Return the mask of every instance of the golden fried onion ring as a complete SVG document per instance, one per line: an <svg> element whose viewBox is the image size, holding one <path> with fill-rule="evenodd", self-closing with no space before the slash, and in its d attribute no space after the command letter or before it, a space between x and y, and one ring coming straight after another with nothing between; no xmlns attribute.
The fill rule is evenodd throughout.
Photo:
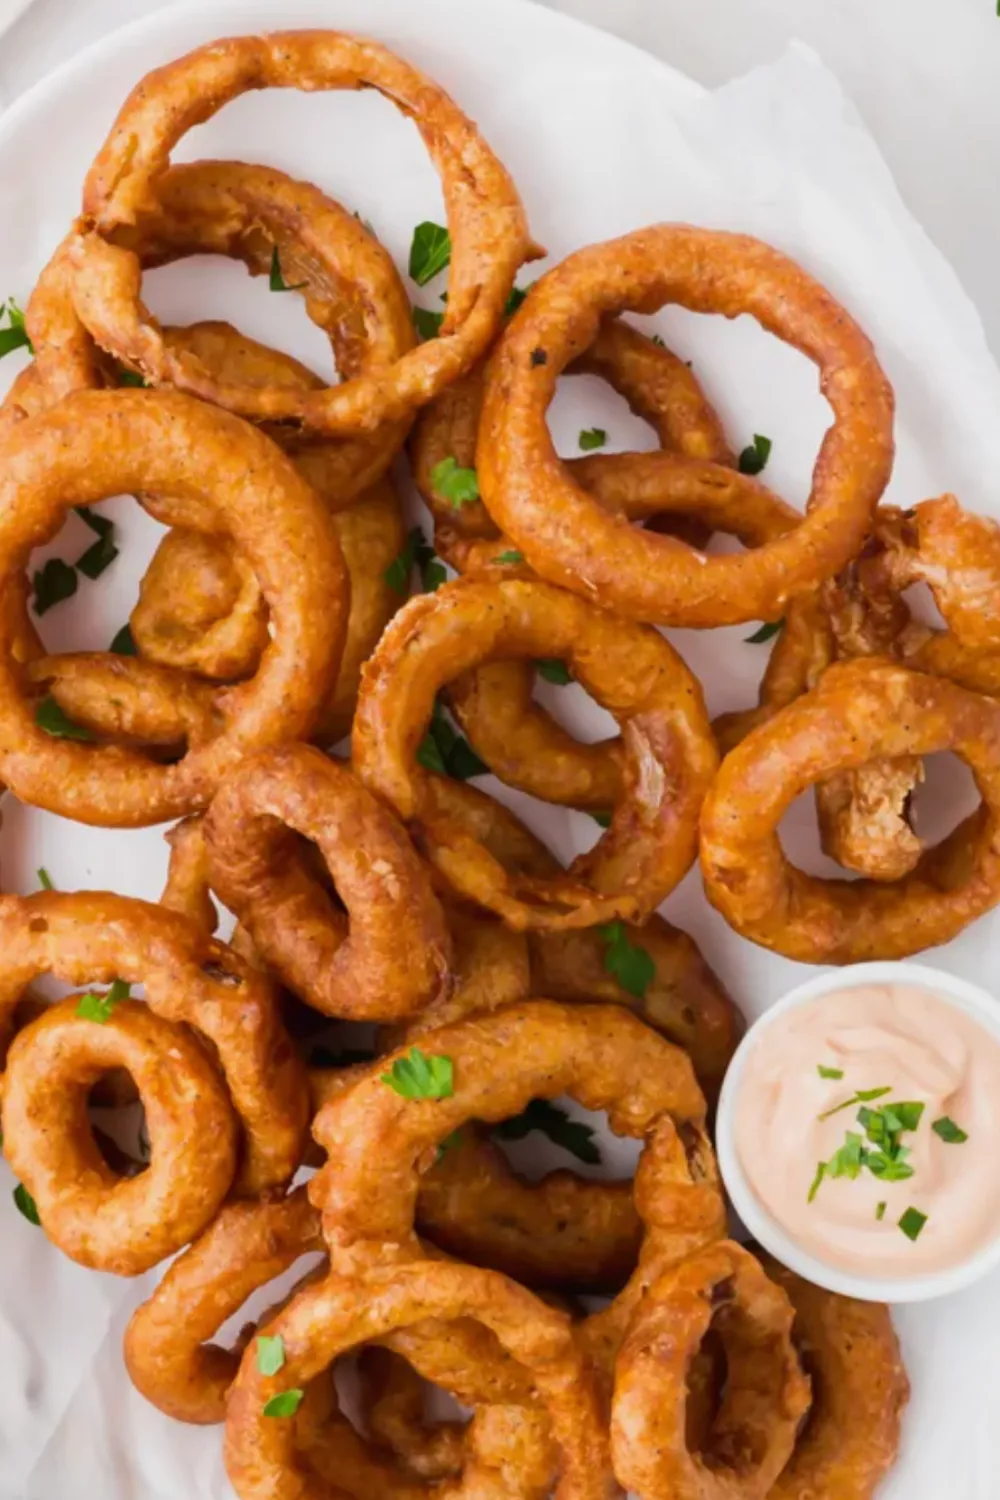
<svg viewBox="0 0 1000 1500"><path fill-rule="evenodd" d="M431 887L429 875L394 816L345 768L309 746L288 745L248 760L221 785L204 822L211 886L238 917L265 963L297 994L317 1010L343 1019L393 1020L412 1015L446 989L450 979L451 945L443 911ZM317 880L297 842L296 834L317 844L347 914L346 919Z"/></svg>
<svg viewBox="0 0 1000 1500"><path fill-rule="evenodd" d="M784 1291L768 1277L751 1254L731 1241L722 1241L693 1255L650 1287L636 1313L616 1362L611 1424L613 1460L617 1479L640 1500L764 1500L792 1452L800 1422L810 1406L810 1387L790 1338L794 1311ZM688 1373L709 1328L718 1332L727 1356L727 1373L721 1405L711 1429L708 1456L689 1451L685 1431ZM832 1490L814 1490L815 1495L833 1496Z"/></svg>
<svg viewBox="0 0 1000 1500"><path fill-rule="evenodd" d="M72 251L78 277L74 290L77 309L102 346L156 382L168 381L191 393L259 420L296 421L331 434L371 431L384 421L403 419L474 364L497 330L518 268L533 251L522 206L508 174L468 118L436 84L379 44L337 32L305 30L220 39L152 72L133 89L88 174L83 192L83 230ZM375 88L415 122L441 180L452 244L449 298L440 336L401 356L319 392L266 388L217 380L196 356L170 349L139 300L140 262L128 247L128 228L156 209L157 182L169 164L169 153L187 131L248 90L272 87L310 90Z"/></svg>
<svg viewBox="0 0 1000 1500"><path fill-rule="evenodd" d="M254 1194L287 1182L301 1160L308 1118L307 1080L279 1016L274 990L264 975L178 914L142 901L106 893L42 892L24 899L8 898L0 903L0 1017L12 1009L28 985L45 972L69 984L124 982L145 987L146 1003L157 1016L190 1026L211 1042L243 1130L242 1157L235 1186L242 1195Z"/></svg>
<svg viewBox="0 0 1000 1500"><path fill-rule="evenodd" d="M338 669L346 621L348 592L346 569L324 505L274 445L247 423L173 392L81 392L36 417L16 424L0 450L0 566L3 585L21 573L33 548L55 535L68 508L147 486L189 495L214 511L214 528L236 531L270 609L273 638L254 677L221 696L222 731L172 764L157 764L134 750L53 738L37 725L12 661L12 630L0 619L0 777L27 803L99 826L142 827L205 806L222 776L248 752L284 739L307 736Z"/></svg>
<svg viewBox="0 0 1000 1500"><path fill-rule="evenodd" d="M841 306L801 269L777 251L746 236L665 223L577 252L538 281L502 337L488 369L476 463L482 495L493 518L540 576L642 621L701 627L781 618L787 599L831 576L859 549L891 470L893 399L869 341ZM816 362L835 420L823 441L806 516L794 531L748 554L710 557L669 537L634 529L595 504L558 460L545 419L556 381L576 350L592 342L602 316L628 308L650 313L667 302L733 317L746 313Z"/></svg>
<svg viewBox="0 0 1000 1500"><path fill-rule="evenodd" d="M658 632L618 619L548 585L511 579L468 578L411 601L393 620L364 670L352 740L352 757L360 778L397 811L437 869L458 893L496 911L513 928L579 927L615 917L639 919L649 914L680 880L695 856L697 813L716 764L716 750L696 680ZM623 732L625 786L608 830L592 852L577 859L565 876L541 880L509 874L487 850L455 825L435 799L435 778L413 760L438 689L461 673L491 659L512 656L565 658L588 691L615 713Z"/></svg>
<svg viewBox="0 0 1000 1500"><path fill-rule="evenodd" d="M803 962L841 963L902 957L948 941L1000 899L1000 705L949 683L875 657L832 665L813 689L754 731L726 757L704 804L701 828L701 864L708 898L740 935ZM984 802L939 846L925 852L911 875L893 883L831 881L807 875L790 864L781 849L776 827L792 801L817 781L878 759L925 754L951 749L970 766Z"/></svg>
<svg viewBox="0 0 1000 1500"><path fill-rule="evenodd" d="M267 1418L263 1409L276 1393L302 1385L351 1349L430 1319L443 1322L471 1316L491 1331L531 1378L548 1419L556 1451L550 1455L543 1426L535 1431L542 1450L533 1454L532 1468L542 1460L552 1461L553 1500L608 1500L612 1492L607 1438L591 1373L574 1337L569 1317L497 1273L454 1264L424 1261L359 1281L332 1276L300 1293L264 1332L282 1338L287 1360L276 1376L260 1374L254 1346L246 1352L229 1399L225 1443L226 1470L241 1500L286 1500L305 1493L311 1481L308 1460L296 1451L295 1423ZM508 1478L514 1496L548 1492L519 1486L518 1475L525 1458L515 1452L494 1453L492 1464L480 1450L490 1411L475 1414L465 1439L469 1456L463 1481L453 1493L470 1496L489 1484L487 1471L514 1458Z"/></svg>
<svg viewBox="0 0 1000 1500"><path fill-rule="evenodd" d="M184 1246L210 1223L232 1184L237 1168L238 1126L223 1083L207 1054L185 1027L162 1018L136 1000L119 1002L102 1024L77 1013L79 994L51 1007L16 1035L0 1085L6 1158L35 1201L46 1234L64 1253L85 1266L126 1276L139 1275ZM130 1180L114 1172L103 1157L86 1116L89 1090L106 1072L124 1067L137 1085L153 1150L149 1167Z"/></svg>
<svg viewBox="0 0 1000 1500"><path fill-rule="evenodd" d="M813 1388L813 1403L789 1461L769 1494L769 1500L798 1500L805 1493L837 1500L871 1500L899 1454L901 1416L911 1390L888 1306L841 1296L806 1281L754 1247L769 1278L784 1290L794 1309L793 1339Z"/></svg>
<svg viewBox="0 0 1000 1500"><path fill-rule="evenodd" d="M409 1048L388 1055L321 1108L313 1123L313 1135L327 1152L328 1162L309 1183L310 1200L321 1210L333 1268L345 1271L420 1258L420 1247L414 1231L421 1161L444 1139L471 1119L494 1123L521 1112L533 1098L552 1098L566 1092L588 1109L607 1109L613 1131L645 1140L634 1187L636 1206L645 1227L638 1268L611 1306L587 1320L587 1342L597 1363L606 1370L633 1307L654 1273L721 1235L724 1216L712 1154L703 1131L705 1103L686 1055L617 1006L573 1006L538 1000L514 1005L424 1034L420 1042L424 1054L451 1058L454 1092L432 1105L405 1099L382 1080Z"/></svg>

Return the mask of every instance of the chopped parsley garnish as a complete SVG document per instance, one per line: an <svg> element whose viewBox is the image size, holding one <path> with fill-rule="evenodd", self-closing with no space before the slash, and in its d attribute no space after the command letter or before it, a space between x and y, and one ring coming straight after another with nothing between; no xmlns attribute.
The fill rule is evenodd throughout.
<svg viewBox="0 0 1000 1500"><path fill-rule="evenodd" d="M295 1415L304 1397L304 1390L297 1388L292 1388L270 1398L263 1407L263 1415L270 1418L287 1418Z"/></svg>
<svg viewBox="0 0 1000 1500"><path fill-rule="evenodd" d="M931 1128L943 1142L950 1144L960 1144L968 1141L968 1135L949 1117L945 1116L933 1121Z"/></svg>
<svg viewBox="0 0 1000 1500"><path fill-rule="evenodd" d="M426 769L463 781L482 775L489 774L489 768L478 756L468 742L452 725L440 703L436 700L428 730L416 753L416 760Z"/></svg>
<svg viewBox="0 0 1000 1500"><path fill-rule="evenodd" d="M114 542L110 529L104 536L98 538L76 561L75 567L91 580L96 580L113 562L120 553Z"/></svg>
<svg viewBox="0 0 1000 1500"><path fill-rule="evenodd" d="M412 307L412 318L415 329L421 341L428 341L438 336L444 320L444 313L430 310L415 304Z"/></svg>
<svg viewBox="0 0 1000 1500"><path fill-rule="evenodd" d="M452 244L450 234L447 228L432 221L424 221L417 226L414 232L409 253L408 270L410 278L420 286L424 286L449 265L452 252Z"/></svg>
<svg viewBox="0 0 1000 1500"><path fill-rule="evenodd" d="M45 696L36 707L35 720L38 727L53 737L89 741L94 738L93 734L84 727L74 724L66 715L56 700L50 696Z"/></svg>
<svg viewBox="0 0 1000 1500"><path fill-rule="evenodd" d="M752 644L762 644L772 639L783 629L784 619L774 622L763 623L750 637L745 638L745 643Z"/></svg>
<svg viewBox="0 0 1000 1500"><path fill-rule="evenodd" d="M447 576L444 564L437 559L433 549L427 542L420 528L413 527L402 550L385 571L385 581L397 592L404 595L408 590L411 572L415 564L420 571L424 590L432 593L445 582Z"/></svg>
<svg viewBox="0 0 1000 1500"><path fill-rule="evenodd" d="M20 348L26 348L33 353L33 347L26 330L24 313L14 299L10 298L4 303L0 304L0 325L7 318L7 327L0 326L0 358Z"/></svg>
<svg viewBox="0 0 1000 1500"><path fill-rule="evenodd" d="M867 1169L875 1178L887 1182L902 1181L914 1176L914 1169L909 1163L910 1149L901 1143L902 1133L915 1131L919 1126L926 1105L918 1101L894 1101L876 1109L869 1108L867 1104L892 1092L890 1087L859 1091L855 1096L818 1116L820 1121L863 1100L856 1119L866 1133L863 1137L852 1131L845 1132L845 1142L828 1162L820 1164L809 1192L809 1202L813 1200L824 1176L856 1178L862 1169Z"/></svg>
<svg viewBox="0 0 1000 1500"><path fill-rule="evenodd" d="M838 1080L843 1078L844 1074L843 1070L826 1066L821 1064L817 1066L817 1072L821 1078Z"/></svg>
<svg viewBox="0 0 1000 1500"><path fill-rule="evenodd" d="M536 1099L531 1101L522 1113L495 1126L493 1134L501 1140L519 1140L535 1130L543 1133L555 1144L561 1147L584 1163L598 1165L601 1161L600 1150L594 1139L594 1128L572 1119L565 1110L544 1099Z"/></svg>
<svg viewBox="0 0 1000 1500"><path fill-rule="evenodd" d="M41 1222L35 1201L24 1186L19 1183L13 1190L13 1201L24 1218L36 1226L40 1226Z"/></svg>
<svg viewBox="0 0 1000 1500"><path fill-rule="evenodd" d="M856 1104L868 1103L892 1092L891 1085L868 1090L859 1090L852 1096L817 1116L818 1120L824 1120L835 1114Z"/></svg>
<svg viewBox="0 0 1000 1500"><path fill-rule="evenodd" d="M76 1016L100 1024L104 1024L109 1020L116 1005L130 996L130 986L122 981L115 979L106 993L88 992L80 996L76 1009Z"/></svg>
<svg viewBox="0 0 1000 1500"><path fill-rule="evenodd" d="M612 812L596 811L591 811L589 816L603 828L607 829L611 825L612 817Z"/></svg>
<svg viewBox="0 0 1000 1500"><path fill-rule="evenodd" d="M881 1201L876 1205L875 1217L877 1221L882 1221L886 1211L887 1205L886 1201Z"/></svg>
<svg viewBox="0 0 1000 1500"><path fill-rule="evenodd" d="M759 434L754 434L752 444L743 449L739 456L738 463L739 471L746 475L755 476L762 472L768 462L772 448L772 440Z"/></svg>
<svg viewBox="0 0 1000 1500"><path fill-rule="evenodd" d="M607 441L607 433L604 429L594 428L581 430L579 434L579 446L582 451L592 451L603 447Z"/></svg>
<svg viewBox="0 0 1000 1500"><path fill-rule="evenodd" d="M112 653L127 656L137 656L137 648L129 624L124 624L115 635L109 648Z"/></svg>
<svg viewBox="0 0 1000 1500"><path fill-rule="evenodd" d="M453 1065L450 1057L438 1055L427 1055L420 1048L413 1046L406 1057L398 1058L393 1062L390 1072L381 1075L381 1080L404 1098L412 1100L448 1098L454 1094Z"/></svg>
<svg viewBox="0 0 1000 1500"><path fill-rule="evenodd" d="M652 343L657 347L665 349L666 345L664 340L658 333L653 333L650 337Z"/></svg>
<svg viewBox="0 0 1000 1500"><path fill-rule="evenodd" d="M274 244L270 263L269 282L271 292L290 292L300 290L306 287L307 283L305 280L295 284L286 283L282 273L278 247Z"/></svg>
<svg viewBox="0 0 1000 1500"><path fill-rule="evenodd" d="M432 467L430 478L434 492L456 509L479 498L479 489L477 475L474 468L460 467L454 456L447 456Z"/></svg>
<svg viewBox="0 0 1000 1500"><path fill-rule="evenodd" d="M141 374L123 365L119 365L116 372L118 387L148 388L148 383Z"/></svg>
<svg viewBox="0 0 1000 1500"><path fill-rule="evenodd" d="M523 553L515 549L508 549L492 559L493 563L502 564L518 565L524 563L525 559Z"/></svg>
<svg viewBox="0 0 1000 1500"><path fill-rule="evenodd" d="M911 1241L916 1241L923 1229L927 1221L927 1215L912 1207L908 1207L899 1220L898 1227Z"/></svg>
<svg viewBox="0 0 1000 1500"><path fill-rule="evenodd" d="M516 286L511 291L506 302L504 312L504 316L509 318L514 315L521 306L527 295L527 291Z"/></svg>
<svg viewBox="0 0 1000 1500"><path fill-rule="evenodd" d="M77 592L78 582L76 570L62 559L55 557L49 559L33 576L33 596L32 603L35 613L40 617L57 604L73 596Z"/></svg>
<svg viewBox="0 0 1000 1500"><path fill-rule="evenodd" d="M564 662L558 659L536 659L534 663L535 669L543 679L555 685L566 685L572 682L572 677Z"/></svg>
<svg viewBox="0 0 1000 1500"><path fill-rule="evenodd" d="M279 1372L285 1363L285 1355L283 1339L280 1335L276 1336L258 1335L256 1339L256 1349L257 1367L260 1373L266 1376L273 1376Z"/></svg>
<svg viewBox="0 0 1000 1500"><path fill-rule="evenodd" d="M50 891L56 890L48 872L44 867L41 867L35 872L40 886L43 890Z"/></svg>
<svg viewBox="0 0 1000 1500"><path fill-rule="evenodd" d="M631 942L626 925L619 920L598 926L597 930L605 945L603 961L605 970L629 993L637 998L643 998L656 973L655 964L647 950Z"/></svg>

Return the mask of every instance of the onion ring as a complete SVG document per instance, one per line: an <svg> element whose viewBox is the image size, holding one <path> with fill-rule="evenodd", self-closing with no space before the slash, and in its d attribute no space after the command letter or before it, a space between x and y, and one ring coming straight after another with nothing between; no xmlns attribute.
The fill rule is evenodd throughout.
<svg viewBox="0 0 1000 1500"><path fill-rule="evenodd" d="M290 1268L303 1255L324 1249L318 1214L309 1204L303 1187L275 1202L238 1202L226 1204L195 1243L173 1262L152 1294L131 1316L124 1338L125 1364L134 1385L154 1406L177 1420L202 1425L224 1421L226 1397L237 1372L244 1341L231 1351L210 1341L225 1321L236 1313L255 1291Z"/></svg>
<svg viewBox="0 0 1000 1500"><path fill-rule="evenodd" d="M591 347L569 365L566 374L592 374L604 378L628 403L634 413L653 427L663 448L686 457L730 466L734 461L717 416L688 365L667 349L620 319L603 320ZM452 457L460 467L475 467L476 444L483 399L485 367L481 365L446 390L422 412L412 432L410 447L415 482L434 519L435 550L460 573L491 564L507 544L479 498L456 508L437 492L432 472L441 461ZM616 470L627 473L633 455L614 455ZM586 473L587 460L571 460L571 467Z"/></svg>
<svg viewBox="0 0 1000 1500"><path fill-rule="evenodd" d="M177 527L163 537L140 584L139 598L128 619L132 637L143 659L205 677L230 681L252 674L268 643L267 611L253 571L236 547L225 539Z"/></svg>
<svg viewBox="0 0 1000 1500"><path fill-rule="evenodd" d="M606 1371L632 1309L657 1271L721 1236L724 1216L712 1152L703 1133L705 1104L686 1056L617 1006L574 1007L533 1000L430 1032L421 1040L424 1053L451 1058L454 1093L427 1106L404 1098L382 1081L406 1048L380 1061L345 1092L323 1105L313 1122L313 1135L327 1153L328 1162L309 1183L309 1198L323 1213L323 1228L335 1270L356 1273L374 1265L418 1260L422 1252L414 1231L421 1160L445 1138L472 1118L490 1123L515 1115L534 1098L552 1098L566 1091L587 1108L607 1109L613 1131L646 1140L634 1187L636 1206L645 1228L637 1270L610 1307L586 1320L584 1337L598 1366Z"/></svg>
<svg viewBox="0 0 1000 1500"><path fill-rule="evenodd" d="M140 598L130 618L133 636L143 657L214 678L229 680L253 673L268 642L267 613L254 574L229 540L176 528L163 539L141 584ZM325 744L334 743L349 734L363 665L402 599L387 580L387 571L404 546L405 532L398 497L391 483L382 480L345 508L333 510L332 523L347 565L351 587L346 640L335 689L322 715L314 736Z"/></svg>
<svg viewBox="0 0 1000 1500"><path fill-rule="evenodd" d="M352 1281L333 1276L301 1293L267 1329L268 1337L282 1337L287 1359L277 1375L264 1377L257 1368L256 1349L246 1351L228 1403L225 1445L226 1470L241 1500L280 1500L303 1494L310 1482L308 1466L296 1452L294 1423L266 1419L262 1411L272 1396L310 1379L350 1349L429 1319L444 1321L470 1315L489 1328L529 1374L549 1420L558 1455L554 1500L609 1500L614 1492L606 1441L592 1377L574 1338L569 1318L497 1273L457 1265L423 1262L394 1268L389 1277ZM480 1451L483 1416L475 1415L466 1436L470 1459L457 1494L472 1495L484 1480L485 1456ZM519 1465L515 1464L510 1477L517 1486Z"/></svg>
<svg viewBox="0 0 1000 1500"><path fill-rule="evenodd" d="M426 1384L403 1358L384 1346L370 1345L362 1349L358 1362L358 1374L367 1426L372 1439L382 1447L403 1459L410 1470L422 1478L435 1479L452 1476L462 1471L464 1435L461 1424L443 1420L427 1427L424 1418Z"/></svg>
<svg viewBox="0 0 1000 1500"><path fill-rule="evenodd" d="M805 962L838 963L905 956L947 941L1000 900L1000 705L946 682L873 657L832 665L815 688L756 730L726 757L702 813L701 860L707 897L736 931L765 947ZM924 853L912 875L890 884L867 881L850 883L816 879L789 865L775 830L785 810L811 783L880 758L920 755L951 749L971 766L984 804L940 845Z"/></svg>
<svg viewBox="0 0 1000 1500"><path fill-rule="evenodd" d="M232 1106L208 1056L186 1029L158 1016L138 1002L121 1001L101 1025L78 1014L79 995L52 1006L18 1034L10 1048L1 1087L5 1156L35 1201L46 1234L69 1257L83 1265L125 1276L139 1275L184 1246L211 1221L232 1184L237 1168L238 1133ZM138 1176L127 1180L107 1166L92 1132L86 1111L89 1089L106 1071L125 1068L139 1089L153 1150L150 1165Z"/></svg>
<svg viewBox="0 0 1000 1500"><path fill-rule="evenodd" d="M788 1462L770 1493L769 1500L797 1500L811 1493L834 1500L871 1500L896 1458L900 1442L900 1419L911 1392L888 1307L881 1304L839 1296L802 1279L765 1254L759 1256L768 1277L786 1292L795 1314L792 1336L813 1386L813 1406Z"/></svg>
<svg viewBox="0 0 1000 1500"><path fill-rule="evenodd" d="M620 1482L640 1500L764 1500L792 1452L799 1424L810 1406L810 1383L803 1373L790 1337L794 1312L785 1292L768 1278L754 1257L733 1242L723 1241L700 1251L652 1285L637 1311L616 1363L611 1425L613 1461ZM686 1384L690 1366L710 1327L719 1333L728 1357L726 1383L707 1458L688 1449L685 1432Z"/></svg>
<svg viewBox="0 0 1000 1500"><path fill-rule="evenodd" d="M972 655L1000 650L1000 615L996 597L1000 579L1000 528L992 518L965 511L953 494L922 502L909 512L885 511L878 535L887 548L886 564L898 591L916 582L926 583L957 645Z"/></svg>
<svg viewBox="0 0 1000 1500"><path fill-rule="evenodd" d="M600 933L591 931L532 932L529 937L531 981L527 982L510 945L519 935L500 927L507 950L505 987L496 989L470 970L470 959L462 961L460 945L456 953L457 986L449 999L437 1001L408 1026L407 1036L537 993L559 1000L616 1003L633 1010L644 1022L689 1053L700 1087L711 1101L717 1093L721 1078L743 1030L743 1017L689 936L655 914L640 928L628 930L630 939L647 950L656 969L643 997L627 991L605 968L606 944ZM436 799L444 815L483 846L507 870L545 879L561 868L552 853L508 808L469 785L442 779L435 782ZM461 926L452 928L461 946Z"/></svg>
<svg viewBox="0 0 1000 1500"><path fill-rule="evenodd" d="M436 84L379 44L331 31L293 31L218 40L152 72L133 89L86 178L83 197L84 229L72 252L79 280L73 290L79 311L104 347L157 382L167 380L196 395L254 418L297 422L332 434L371 431L384 421L402 419L471 367L496 333L519 266L533 251L521 202L506 171L469 120ZM122 243L129 227L155 208L158 182L168 165L170 152L191 126L205 122L224 104L251 89L293 87L311 90L375 88L415 122L441 180L453 250L447 307L440 337L321 392L292 391L221 382L195 357L169 349L139 301L139 260Z"/></svg>
<svg viewBox="0 0 1000 1500"><path fill-rule="evenodd" d="M219 788L204 824L211 886L242 922L261 957L295 993L326 1015L388 1021L412 1014L449 985L451 946L443 913L427 873L395 819L349 771L308 746L284 746L247 761ZM318 844L348 915L346 922L296 849L295 833Z"/></svg>
<svg viewBox="0 0 1000 1500"><path fill-rule="evenodd" d="M246 753L275 741L308 734L337 670L347 612L346 571L323 504L269 440L239 420L172 392L79 392L43 414L15 426L3 446L3 477L0 483L0 553L3 584L21 572L32 549L53 535L70 507L148 485L189 494L214 510L214 528L234 528L256 573L271 612L274 637L253 680L230 690L220 702L226 722L222 732L172 765L155 764L133 750L54 739L37 726L13 668L9 631L0 624L0 776L23 801L99 826L143 826L204 807L222 776Z"/></svg>
<svg viewBox="0 0 1000 1500"><path fill-rule="evenodd" d="M218 689L179 671L135 658L103 653L70 653L40 657L25 665L24 681L50 695L74 724L114 744L171 750L187 745L196 748L207 745L225 725Z"/></svg>
<svg viewBox="0 0 1000 1500"><path fill-rule="evenodd" d="M295 181L275 169L240 163L204 161L169 167L155 182L155 207L136 225L119 232L124 249L109 253L123 257L134 273L202 252L242 260L252 275L269 275L277 253L279 266L304 293L306 313L329 339L339 372L347 378L368 375L405 356L415 344L409 299L390 255L356 217L309 183ZM36 352L36 368L49 399L118 381L108 359L80 318L75 299L86 296L90 280L74 266L80 238L71 232L43 272L26 309L27 326ZM190 329L161 330L152 323L172 362L191 362L226 385L249 390L285 390L293 400L302 391L322 392L325 383L299 362L276 354L223 323L201 323ZM343 499L360 492L384 474L404 439L409 422L405 419L381 424L376 431L331 444L278 424L268 432L308 468L310 483Z"/></svg>
<svg viewBox="0 0 1000 1500"><path fill-rule="evenodd" d="M573 739L543 707L532 700L533 674L527 663L505 659L462 675L449 685L445 697L476 752L500 779L534 796L579 808L608 810L621 794L622 747L619 737L584 745ZM641 453L625 455L595 455L570 465L597 503L613 512L637 518L691 518L707 523L708 531L735 535L746 547L759 547L794 528L798 514L753 479L734 470L717 471L710 485L697 470L670 453Z"/></svg>
<svg viewBox="0 0 1000 1500"><path fill-rule="evenodd" d="M27 986L45 972L71 984L114 981L144 985L146 1000L153 1013L169 1021L189 1024L212 1044L243 1129L243 1153L234 1189L246 1196L286 1183L302 1159L308 1116L306 1076L280 1020L273 991L263 975L176 913L134 899L103 893L41 893L22 899L8 898L0 903L0 1018L13 1007Z"/></svg>
<svg viewBox="0 0 1000 1500"><path fill-rule="evenodd" d="M391 623L364 671L352 739L352 756L360 779L397 811L439 873L461 894L496 912L515 929L577 927L616 917L641 919L658 905L685 874L695 854L697 811L716 765L716 751L697 682L658 632L624 622L547 585L510 579L482 580L471 577L409 602ZM510 876L488 852L443 816L435 798L434 778L414 764L414 754L438 689L463 671L492 658L512 655L565 657L597 701L611 707L623 729L625 788L608 830L592 852L577 859L565 876L542 881Z"/></svg>
<svg viewBox="0 0 1000 1500"><path fill-rule="evenodd" d="M542 278L504 333L488 369L476 464L483 498L491 515L539 575L636 619L700 627L781 618L787 600L833 575L860 548L891 470L893 396L866 337L834 299L785 256L752 238L680 225L661 225L579 251ZM747 313L816 362L835 418L819 455L807 514L796 530L747 555L707 556L670 538L635 529L602 511L561 467L546 426L546 412L557 378L576 350L592 341L602 315L629 307L649 313L666 303L733 316Z"/></svg>

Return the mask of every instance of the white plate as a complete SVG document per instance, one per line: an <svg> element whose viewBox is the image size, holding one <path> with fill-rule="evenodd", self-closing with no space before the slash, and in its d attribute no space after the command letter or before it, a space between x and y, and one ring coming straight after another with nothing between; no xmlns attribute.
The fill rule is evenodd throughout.
<svg viewBox="0 0 1000 1500"><path fill-rule="evenodd" d="M120 101L142 72L212 37L254 28L336 24L382 38L428 70L476 117L520 184L536 234L557 258L582 244L668 217L760 233L797 256L843 298L873 335L899 395L899 462L891 496L906 504L947 485L981 510L995 505L989 482L1000 470L1000 378L982 343L978 321L950 272L907 215L881 162L829 74L801 51L713 96L622 43L515 0L288 0L213 0L166 9L89 49L20 100L0 121L0 294L24 297L78 205L80 183ZM148 1407L128 1386L120 1360L121 1324L142 1289L73 1268L13 1211L7 1169L0 1167L0 1500L72 1500L226 1496L217 1432L179 1428ZM442 215L440 191L413 129L374 93L314 97L278 92L242 98L184 141L177 157L230 156L270 163L316 182L367 217L403 265L414 224ZM1000 1283L995 1277L968 1296L900 1314L914 1389L901 1464L883 1491L888 1500L988 1500L1000 1462L992 1357L1000 1335ZM760 431L775 439L768 479L789 499L801 498L826 417L810 367L753 327L671 314L655 320L671 344L690 358L722 411L736 447ZM31 891L43 863L60 888L103 887L155 898L162 884L166 856L159 833L88 830L6 803L1 861L5 889ZM147 283L155 311L178 321L224 316L324 369L325 348L293 297L274 297L233 267L204 260L157 272ZM46 617L43 630L52 647L105 646L125 618L158 531L135 507L117 506L128 553L104 578ZM694 933L747 1012L756 1013L809 971L744 944L708 909L693 875L665 909ZM713 711L750 701L765 656L746 628L706 635L677 633L678 644L702 676ZM590 378L567 383L557 402L554 430L568 453L582 427L606 426L613 447L650 446L650 434ZM931 960L982 983L998 925L988 918ZM533 807L530 818L564 855L585 846L597 831L586 817ZM587 736L600 732L601 718L572 687L545 691ZM967 791L935 775L934 825L953 820ZM49 551L72 558L88 539L76 519ZM804 811L791 831L792 845L817 865ZM18 367L14 357L0 365L0 387Z"/></svg>

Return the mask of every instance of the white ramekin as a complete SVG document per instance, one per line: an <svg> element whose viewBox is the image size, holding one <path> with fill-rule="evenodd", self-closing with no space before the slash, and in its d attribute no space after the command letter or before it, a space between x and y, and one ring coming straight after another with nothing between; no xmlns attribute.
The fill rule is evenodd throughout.
<svg viewBox="0 0 1000 1500"><path fill-rule="evenodd" d="M830 992L855 988L867 984L897 983L924 988L971 1016L1000 1042L1000 1000L978 986L946 972L918 963L890 961L855 964L822 973L791 990L751 1026L733 1057L725 1077L719 1099L716 1128L719 1167L733 1206L752 1236L779 1261L809 1281L839 1293L866 1300L894 1303L920 1302L965 1289L1000 1264L1000 1222L993 1239L964 1263L943 1270L914 1277L864 1277L827 1263L805 1249L773 1218L752 1189L742 1168L736 1146L734 1125L736 1100L750 1049L765 1042L767 1028L789 1011Z"/></svg>

